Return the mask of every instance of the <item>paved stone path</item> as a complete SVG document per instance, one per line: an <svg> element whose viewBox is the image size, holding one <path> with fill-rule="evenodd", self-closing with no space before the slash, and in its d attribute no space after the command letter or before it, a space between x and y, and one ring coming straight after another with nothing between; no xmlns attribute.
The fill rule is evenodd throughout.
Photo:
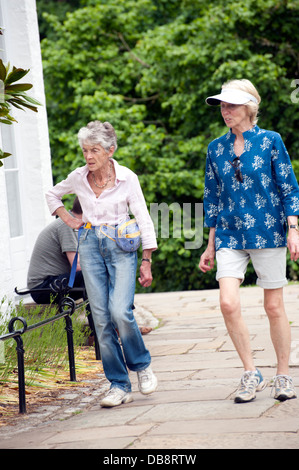
<svg viewBox="0 0 299 470"><path fill-rule="evenodd" d="M198 291L136 295L137 316L139 323L160 326L143 338L152 354L152 365L159 381L158 391L149 397L142 396L138 391L136 374L131 373L135 399L132 403L111 409L102 409L99 405L99 398L109 388L103 374L81 387L75 387L69 392L64 392L52 405L42 406L34 413L21 417L17 425L0 427L0 449L27 448L32 449L120 449L130 451L141 449L299 449L299 398L282 403L276 402L271 395L271 385L258 394L256 400L247 404L234 404L233 394L238 385L242 371L240 361L227 334L219 308L218 290ZM275 356L269 334L268 321L263 309L263 290L257 287L241 288L243 310L251 335L256 365L270 382L275 372ZM297 285L290 285L285 288L285 303L292 329L291 373L299 393L299 289Z"/></svg>

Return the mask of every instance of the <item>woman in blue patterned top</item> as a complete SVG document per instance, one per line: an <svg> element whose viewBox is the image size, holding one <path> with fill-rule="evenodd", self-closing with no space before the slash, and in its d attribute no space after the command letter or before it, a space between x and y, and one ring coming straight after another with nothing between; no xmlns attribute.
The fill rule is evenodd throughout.
<svg viewBox="0 0 299 470"><path fill-rule="evenodd" d="M298 230L299 200L299 187L293 171L289 155L279 134L272 131L261 129L257 126L257 114L261 99L256 89L249 80L233 80L223 85L221 93L207 98L206 102L210 105L220 105L222 117L229 128L228 133L209 144L207 155L204 202L205 216L205 226L210 228L208 245L200 260L199 267L204 273L214 268L215 254L217 262L217 271L216 278L219 282L220 294L220 305L227 329L244 366L244 372L235 399L236 403L252 401L255 397L257 392L265 388L266 382L258 369L254 366L248 330L241 314L239 288L244 278L250 259L257 275L257 284L264 289L264 306L269 319L271 336L277 357L277 373L274 379L275 398L282 401L296 396L289 370L289 360L291 339L289 323L285 312L283 298L283 287L286 283L286 247L289 248L291 259L296 261L299 257L299 235Z"/></svg>

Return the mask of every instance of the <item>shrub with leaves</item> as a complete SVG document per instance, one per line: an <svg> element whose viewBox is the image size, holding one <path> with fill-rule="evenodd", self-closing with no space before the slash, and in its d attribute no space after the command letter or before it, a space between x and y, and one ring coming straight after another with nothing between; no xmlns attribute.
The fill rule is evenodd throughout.
<svg viewBox="0 0 299 470"><path fill-rule="evenodd" d="M40 103L25 93L33 87L33 85L29 83L16 83L24 77L29 71L21 68L11 67L9 62L6 66L0 58L0 82L2 86L0 92L0 123L10 125L18 121L10 114L11 106L22 110L29 109L35 112L38 111L37 107ZM11 155L11 154L0 149L0 168L3 164L1 160Z"/></svg>

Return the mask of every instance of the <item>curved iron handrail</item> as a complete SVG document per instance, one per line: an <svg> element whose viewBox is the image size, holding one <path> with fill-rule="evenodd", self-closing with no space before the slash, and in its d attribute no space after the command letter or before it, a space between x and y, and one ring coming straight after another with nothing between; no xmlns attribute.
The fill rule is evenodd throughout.
<svg viewBox="0 0 299 470"><path fill-rule="evenodd" d="M70 381L76 381L76 377L74 353L73 334L72 321L71 316L74 312L76 308L76 302L70 297L63 297L58 304L59 313L54 316L41 321L32 325L27 325L27 321L22 317L18 317L18 316L11 318L8 324L8 329L9 333L0 336L0 340L4 341L13 337L17 344L16 348L18 361L19 409L19 413L26 413L25 384L24 351L22 335L31 330L36 329L47 324L52 323L62 318L65 318L66 325L65 329L67 333L68 355L69 359ZM15 322L21 322L23 326L21 329L14 330Z"/></svg>

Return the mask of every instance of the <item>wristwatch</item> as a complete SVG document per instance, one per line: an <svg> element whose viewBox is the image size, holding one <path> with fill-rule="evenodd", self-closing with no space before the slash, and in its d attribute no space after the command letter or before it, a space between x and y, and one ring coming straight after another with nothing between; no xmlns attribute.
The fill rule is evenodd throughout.
<svg viewBox="0 0 299 470"><path fill-rule="evenodd" d="M294 229L299 232L299 229L297 225L289 225L289 229Z"/></svg>
<svg viewBox="0 0 299 470"><path fill-rule="evenodd" d="M142 262L145 261L151 263L152 263L152 259L146 258L142 258Z"/></svg>

